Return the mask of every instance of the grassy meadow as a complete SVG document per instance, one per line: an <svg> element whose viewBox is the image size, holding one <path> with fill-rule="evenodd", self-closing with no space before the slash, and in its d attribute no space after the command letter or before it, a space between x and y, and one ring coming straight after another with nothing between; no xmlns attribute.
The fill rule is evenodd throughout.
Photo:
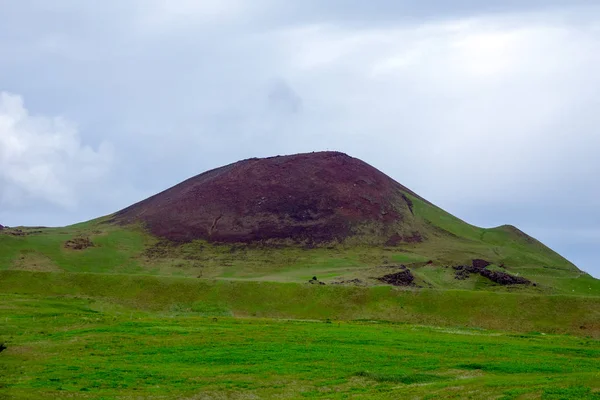
<svg viewBox="0 0 600 400"><path fill-rule="evenodd" d="M376 321L310 320L236 317L226 306L199 301L189 308L148 306L140 308L127 307L110 298L70 295L55 296L12 293L4 287L0 296L1 321L0 336L7 348L0 355L0 399L201 399L304 398L347 399L353 398L484 399L600 399L600 342L590 337L547 334L543 332L509 332L459 326L434 327L415 324Z"/></svg>

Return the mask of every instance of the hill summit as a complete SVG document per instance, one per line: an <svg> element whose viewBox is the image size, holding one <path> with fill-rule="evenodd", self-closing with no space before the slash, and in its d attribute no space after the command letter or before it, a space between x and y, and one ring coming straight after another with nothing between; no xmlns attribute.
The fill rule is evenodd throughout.
<svg viewBox="0 0 600 400"><path fill-rule="evenodd" d="M184 242L201 239L217 242L248 242L278 240L313 243L354 241L374 244L419 242L429 234L423 224L414 216L411 197L422 199L414 193L375 168L360 160L338 152L316 152L296 155L248 159L203 173L117 213L116 220L128 223L142 221L154 235L174 241Z"/></svg>

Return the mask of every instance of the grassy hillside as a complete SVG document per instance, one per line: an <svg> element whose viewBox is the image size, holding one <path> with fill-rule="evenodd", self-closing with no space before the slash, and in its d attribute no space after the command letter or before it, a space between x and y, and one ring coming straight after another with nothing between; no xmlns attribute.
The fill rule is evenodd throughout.
<svg viewBox="0 0 600 400"><path fill-rule="evenodd" d="M429 234L424 242L391 246L373 246L349 243L331 243L319 246L302 246L286 242L255 244L214 244L199 240L190 243L176 244L153 237L140 226L126 226L110 223L110 217L62 228L16 228L0 231L0 270L58 271L200 277L211 279L246 280L284 282L306 282L314 276L328 284L350 282L364 286L381 285L377 278L395 271L402 264L408 266L415 277L415 285L425 288L504 291L555 294L600 295L600 281L582 272L558 254L514 228L508 226L486 229L469 225L438 208L413 197L414 214ZM537 285L500 286L484 277L473 274L462 280L456 278L456 272L451 266L468 264L477 257L494 263L491 267L512 275L526 277ZM88 238L92 245L78 250L69 245L69 241Z"/></svg>
<svg viewBox="0 0 600 400"><path fill-rule="evenodd" d="M521 268L526 267L546 266L571 271L579 271L574 265L564 258L541 243L512 226L507 225L489 229L473 226L457 218L437 207L413 197L414 213L444 233L438 235L422 251L429 251L436 257L451 263L477 256L481 256L493 262L506 264Z"/></svg>
<svg viewBox="0 0 600 400"><path fill-rule="evenodd" d="M290 314L323 317L340 313L360 304L375 313L401 305L426 317L433 309L418 310L417 300L424 307L438 297L432 292L393 294L389 289L303 287L291 284L229 283L211 284L190 279L102 276L89 274L2 273L0 278L2 319L0 339L7 347L0 354L0 399L50 399L61 398L88 399L319 398L336 399L353 398L386 399L411 398L436 399L600 399L600 342L589 338L548 334L543 332L513 333L467 328L462 323L449 327L431 327L386 322L325 320L317 321L227 317L242 310L264 316L270 308L279 315L279 301L288 298L316 306L305 311L286 302ZM466 292L444 292L435 304L450 313L455 302L464 314L468 303L482 308L483 302L491 304L490 314L507 308L518 318L516 304L522 302L522 311L551 307L555 312L568 313L574 307L588 306L598 315L597 300L544 296L527 300L525 295ZM339 290L352 306L340 305ZM245 294L242 299L230 295L236 290ZM71 293L67 296L48 296L52 292ZM481 314L475 310L473 318Z"/></svg>
<svg viewBox="0 0 600 400"><path fill-rule="evenodd" d="M473 226L442 210L370 165L340 152L315 152L302 154L245 160L198 175L109 216L63 228L14 228L0 230L0 270L107 273L198 277L210 279L305 283L313 277L326 284L377 286L384 283L421 288L528 292L538 294L600 295L600 283L549 248L511 225L488 229Z"/></svg>
<svg viewBox="0 0 600 400"><path fill-rule="evenodd" d="M195 315L288 318L300 319L383 320L427 325L473 327L521 332L567 333L587 336L600 337L600 297L584 296L536 295L521 293L496 293L485 291L443 290L402 290L388 286L368 287L241 281L213 281L201 279L121 275L28 272L23 271L2 271L0 275L0 293L40 296L61 296L91 298L100 302L159 313L168 316Z"/></svg>

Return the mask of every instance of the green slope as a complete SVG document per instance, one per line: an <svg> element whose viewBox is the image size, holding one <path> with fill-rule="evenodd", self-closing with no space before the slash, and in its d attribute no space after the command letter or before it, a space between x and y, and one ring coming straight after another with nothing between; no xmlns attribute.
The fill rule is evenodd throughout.
<svg viewBox="0 0 600 400"><path fill-rule="evenodd" d="M416 290L399 290L390 286L361 287L270 282L208 280L177 277L14 271L0 271L0 293L63 298L82 298L95 299L108 307L123 307L160 313L164 316L224 316L332 320L376 320L451 327L485 328L516 332L539 332L557 334L571 334L600 338L600 296L539 295L526 293L495 293L487 291L441 290L424 289Z"/></svg>
<svg viewBox="0 0 600 400"><path fill-rule="evenodd" d="M470 225L446 212L407 193L413 203L413 224L425 239L421 243L401 244L394 246L377 246L364 243L334 243L310 248L286 242L253 245L237 244L218 245L200 241L183 244L170 243L151 236L140 226L115 224L107 217L63 228L13 228L0 231L0 270L60 271L79 272L139 274L200 277L214 279L290 282L305 282L314 276L326 283L336 283L359 280L359 284L368 286L381 284L376 278L395 271L400 264L408 266L415 277L415 284L425 288L506 291L519 291L552 294L600 295L600 281L582 272L571 263L533 238L510 226L487 229ZM474 274L463 280L457 280L452 266L469 264L474 259L485 259L493 264L490 268L532 280L536 285L501 286L484 277ZM93 247L77 250L64 246L68 241L78 237L88 238L94 243Z"/></svg>

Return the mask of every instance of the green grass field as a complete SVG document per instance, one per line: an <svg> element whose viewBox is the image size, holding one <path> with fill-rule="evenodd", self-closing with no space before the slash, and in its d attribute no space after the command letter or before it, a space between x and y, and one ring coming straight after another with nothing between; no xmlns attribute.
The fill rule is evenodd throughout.
<svg viewBox="0 0 600 400"><path fill-rule="evenodd" d="M0 399L170 399L335 398L513 399L600 399L600 341L588 337L545 334L541 332L513 333L457 326L438 327L377 321L299 320L231 317L232 311L226 307L200 301L190 308L126 307L108 298L17 294L3 288L0 298L1 319L0 334L8 348L0 354Z"/></svg>

